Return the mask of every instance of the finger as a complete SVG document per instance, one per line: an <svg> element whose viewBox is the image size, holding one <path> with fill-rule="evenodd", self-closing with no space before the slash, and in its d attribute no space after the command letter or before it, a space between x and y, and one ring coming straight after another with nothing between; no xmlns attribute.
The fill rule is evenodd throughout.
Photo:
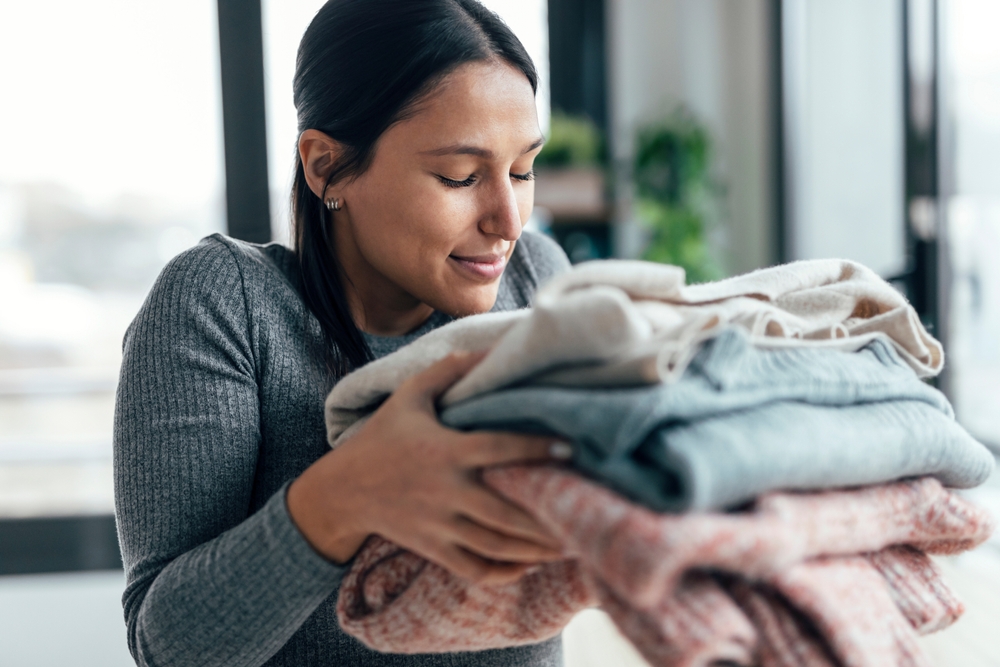
<svg viewBox="0 0 1000 667"><path fill-rule="evenodd" d="M486 351L478 352L458 352L452 353L435 363L423 371L412 377L402 384L397 391L408 392L433 404L436 399L470 370L486 355Z"/></svg>
<svg viewBox="0 0 1000 667"><path fill-rule="evenodd" d="M459 456L460 462L470 467L485 467L520 462L545 461L564 461L572 458L572 447L565 442L551 436L532 436L521 434L497 432L479 432L470 434L464 437L465 442L461 444L463 450Z"/></svg>
<svg viewBox="0 0 1000 667"><path fill-rule="evenodd" d="M473 521L491 530L557 550L561 548L561 543L544 528L536 519L521 508L481 486L476 486L471 493L462 496L462 514Z"/></svg>
<svg viewBox="0 0 1000 667"><path fill-rule="evenodd" d="M467 551L458 545L452 544L443 547L431 560L456 575L472 583L479 585L499 585L513 582L519 579L530 569L536 565L523 563L514 563L493 561Z"/></svg>
<svg viewBox="0 0 1000 667"><path fill-rule="evenodd" d="M455 543L474 554L490 560L514 563L524 563L533 564L558 561L565 558L558 549L544 546L532 541L524 540L499 533L464 517L458 517L454 525L453 538Z"/></svg>

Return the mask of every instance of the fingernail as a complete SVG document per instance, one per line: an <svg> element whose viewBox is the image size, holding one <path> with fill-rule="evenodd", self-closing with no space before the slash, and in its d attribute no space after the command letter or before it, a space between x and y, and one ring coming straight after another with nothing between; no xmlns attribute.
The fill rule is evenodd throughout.
<svg viewBox="0 0 1000 667"><path fill-rule="evenodd" d="M555 441L549 445L549 453L552 458L562 460L567 460L572 458L573 452L572 447L567 443L560 441Z"/></svg>

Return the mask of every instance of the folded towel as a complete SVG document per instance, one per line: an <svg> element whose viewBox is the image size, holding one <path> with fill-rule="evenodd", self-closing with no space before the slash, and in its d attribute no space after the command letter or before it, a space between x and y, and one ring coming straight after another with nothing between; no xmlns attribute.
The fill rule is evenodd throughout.
<svg viewBox="0 0 1000 667"><path fill-rule="evenodd" d="M540 383L576 386L627 386L676 379L696 352L699 344L730 325L746 329L756 347L823 347L853 351L882 336L921 377L938 373L944 362L940 344L929 335L903 297L877 275L861 265L841 260L809 260L766 269L714 283L686 286L682 269L640 261L605 260L581 264L541 286L531 310L486 314L462 318L425 335L413 343L348 375L335 386L326 403L327 434L332 445L355 422L378 406L399 383L453 351L491 349L483 361L441 398L444 406L530 378Z"/></svg>
<svg viewBox="0 0 1000 667"><path fill-rule="evenodd" d="M705 665L724 660L748 666L757 655L764 665L840 664L855 666L924 665L912 633L941 629L962 611L923 553L955 553L981 544L993 529L992 517L929 479L854 490L767 494L749 511L733 514L701 513L659 516L564 469L520 466L485 471L485 482L533 514L561 541L574 560L547 565L507 586L475 586L376 537L366 543L343 583L337 609L342 628L374 649L407 653L486 649L536 641L555 635L576 611L598 602L653 665ZM818 656L813 663L803 661L805 655Z"/></svg>
<svg viewBox="0 0 1000 667"><path fill-rule="evenodd" d="M810 348L762 350L753 346L747 333L730 328L704 344L677 382L638 388L588 389L533 386L500 390L455 404L441 412L441 422L454 428L555 434L573 443L575 467L630 498L658 511L725 508L751 500L762 493L779 489L817 489L872 484L931 474L948 486L966 488L983 483L994 467L994 456L955 422L950 404L941 393L919 380L890 344L878 339L856 353Z"/></svg>

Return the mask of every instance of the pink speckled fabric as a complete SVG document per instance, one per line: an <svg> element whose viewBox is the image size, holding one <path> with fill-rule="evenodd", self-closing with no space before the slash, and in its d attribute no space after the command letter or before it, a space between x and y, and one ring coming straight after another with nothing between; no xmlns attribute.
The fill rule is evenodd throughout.
<svg viewBox="0 0 1000 667"><path fill-rule="evenodd" d="M370 647L386 652L415 653L462 651L514 646L541 641L558 634L578 611L595 604L596 600L584 577L579 562L570 560L552 564L507 586L476 586L378 536L371 536L363 547L342 584L337 607L342 627Z"/></svg>
<svg viewBox="0 0 1000 667"><path fill-rule="evenodd" d="M545 566L507 587L474 586L376 536L368 540L343 584L337 610L343 629L377 650L406 653L476 650L535 642L556 635L577 611L599 604L653 666L676 667L720 663L763 666L842 665L847 667L926 666L915 636L948 626L963 610L925 553L953 553L977 546L993 531L993 518L929 478L855 490L767 494L746 512L667 515L652 513L563 468L518 466L485 471L486 483L530 511L557 536L573 559Z"/></svg>

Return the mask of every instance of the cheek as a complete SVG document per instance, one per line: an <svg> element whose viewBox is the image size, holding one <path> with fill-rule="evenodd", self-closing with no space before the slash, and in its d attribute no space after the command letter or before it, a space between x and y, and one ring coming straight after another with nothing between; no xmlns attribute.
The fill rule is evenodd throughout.
<svg viewBox="0 0 1000 667"><path fill-rule="evenodd" d="M404 180L397 181L395 187L365 189L359 205L359 214L354 224L358 245L369 261L383 273L394 278L396 282L407 283L429 279L436 273L435 264L441 264L475 225L476 211L474 199L432 183L428 184L418 177L408 182Z"/></svg>
<svg viewBox="0 0 1000 667"><path fill-rule="evenodd" d="M393 206L394 214L387 224L390 235L406 242L405 246L399 245L394 249L400 253L408 253L414 261L422 263L434 259L443 259L453 251L462 238L475 223L475 210L471 198L458 196L442 188L438 192L432 187L414 191L408 199ZM387 238L386 243L394 243L393 238Z"/></svg>

